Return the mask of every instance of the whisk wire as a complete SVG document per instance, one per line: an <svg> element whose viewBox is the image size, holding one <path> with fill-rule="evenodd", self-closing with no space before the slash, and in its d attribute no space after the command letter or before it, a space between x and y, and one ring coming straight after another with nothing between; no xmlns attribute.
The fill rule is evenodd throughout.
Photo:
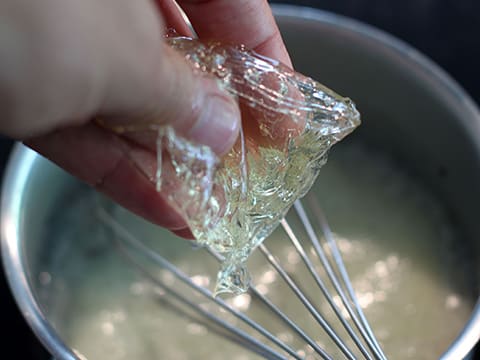
<svg viewBox="0 0 480 360"><path fill-rule="evenodd" d="M333 257L333 264L337 269L344 286L347 290L348 298L338 280L338 276L334 274L331 266L322 249L318 238L311 224L300 199L294 203L294 208L301 219L314 246L315 250L327 272L328 276L338 293L352 320L364 338L368 345L374 352L378 359L387 360L364 314L356 296L341 255L326 217L317 200L313 197L307 197L307 200L318 222ZM354 312L350 303L355 308Z"/></svg>
<svg viewBox="0 0 480 360"><path fill-rule="evenodd" d="M260 251L263 253L267 260L275 269L306 308L344 354L349 360L355 360L355 355L351 352L329 324L323 317L318 310L308 299L288 273L283 268L278 261L266 247L263 243L259 247Z"/></svg>
<svg viewBox="0 0 480 360"><path fill-rule="evenodd" d="M104 210L100 209L98 213L99 218L110 227L117 235L130 245L137 249L148 258L167 270L179 280L191 288L247 324L249 326L271 341L294 358L299 360L303 359L295 351L264 328L244 314L230 306L219 297L214 297L211 291L194 283L190 278L175 266L159 254L151 249L133 236L131 233ZM225 321L217 317L212 314L208 314L209 318L229 331L233 331L238 334L243 333L241 336L264 350L276 359L286 359L284 357L256 339ZM183 297L185 303L188 303L200 313L207 314L205 310ZM149 274L143 266L139 264L142 273L147 274L149 279L153 280L154 283L159 284L155 276Z"/></svg>
<svg viewBox="0 0 480 360"><path fill-rule="evenodd" d="M316 353L320 355L322 359L327 360L333 360L331 356L327 353L310 337L293 321L288 317L273 303L266 297L259 293L257 289L253 285L248 291L260 300L272 311L289 327L308 344L309 344Z"/></svg>
<svg viewBox="0 0 480 360"><path fill-rule="evenodd" d="M334 301L330 293L321 279L313 264L307 256L305 251L294 232L288 223L286 219L282 219L281 224L295 248L300 255L310 273L314 279L317 285L339 320L353 340L366 359L372 360L372 358L363 344L352 328L342 315L340 310Z"/></svg>
<svg viewBox="0 0 480 360"><path fill-rule="evenodd" d="M135 261L123 247L119 245L122 253L132 265L146 277L150 281L174 298L176 300L186 305L191 308L197 313L233 334L234 336L229 337L230 340L236 342L254 352L268 359L277 360L283 360L285 357L278 353L252 336L203 308L195 302L190 300L189 299L165 284L145 269L142 265Z"/></svg>
<svg viewBox="0 0 480 360"><path fill-rule="evenodd" d="M286 326L290 328L300 337L308 344L309 344L316 353L320 355L322 359L327 360L333 360L331 356L323 349L301 328L283 312L270 300L265 296L260 293L254 285L251 285L248 291L249 293L262 302L265 306L282 320ZM207 250L210 254L218 260L221 260L222 258L219 254L207 248Z"/></svg>
<svg viewBox="0 0 480 360"><path fill-rule="evenodd" d="M329 250L329 256L327 256L300 200L295 202L294 208L303 226L319 260L346 310L358 333L352 327L335 302L334 297L327 288L298 238L286 219L281 220L282 227L333 311L364 358L370 360L387 360L373 334L356 297L345 267L331 230L319 205L313 198L309 196L309 204L322 233ZM229 305L219 297L215 297L211 291L193 282L191 278L157 252L150 248L132 234L110 214L101 207L97 213L101 221L113 230L119 241L121 251L136 268L157 286L199 314L233 335L234 340L248 349L269 359L283 359L287 358L269 345L191 300L161 281L139 262L135 261L125 246L127 245L157 266L161 266L194 291L206 298L241 321L294 359L302 359L301 353L293 349L278 337L245 314ZM260 244L258 248L268 262L275 270L302 304L324 330L347 359L352 360L358 359L338 334L291 276L282 266L279 260L270 252L265 244ZM332 360L331 356L310 336L296 322L292 320L277 306L252 285L248 292L259 300L289 328L301 338L324 360ZM220 255L209 251L218 260L222 260Z"/></svg>

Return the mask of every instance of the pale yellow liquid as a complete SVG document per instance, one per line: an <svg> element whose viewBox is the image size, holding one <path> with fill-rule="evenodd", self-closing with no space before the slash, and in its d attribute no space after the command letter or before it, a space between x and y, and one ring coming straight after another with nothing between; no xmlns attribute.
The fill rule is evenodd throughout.
<svg viewBox="0 0 480 360"><path fill-rule="evenodd" d="M361 304L389 359L437 359L458 334L470 315L475 296L470 289L472 263L462 238L458 237L442 206L426 189L404 174L389 160L357 146L341 145L332 155L314 187L314 191L328 218L343 255ZM214 359L255 359L260 357L217 335L206 324L155 287L124 260L109 241L113 234L98 227L92 210L94 194L88 191L79 195L55 220L69 224L65 231L51 235L59 238L59 248L52 252L51 266L40 277L44 283L45 293L43 299L50 317L68 345L76 349L87 359L137 359ZM138 237L169 259L201 285L213 290L218 263L202 250L193 250L190 244L118 208L114 213L120 222ZM279 306L336 358L341 358L324 332L305 311L258 252L254 252L248 264L257 288ZM327 306L283 233L279 228L266 240L266 244L295 276L322 310ZM311 359L316 358L304 343L297 339L251 297L247 294L228 300ZM148 266L149 270L167 284L182 292L187 292L167 271ZM288 220L298 235L302 235L298 220L292 215ZM78 219L92 219L89 226L79 226ZM191 294L189 298L206 304L206 300ZM222 318L230 318L220 311Z"/></svg>

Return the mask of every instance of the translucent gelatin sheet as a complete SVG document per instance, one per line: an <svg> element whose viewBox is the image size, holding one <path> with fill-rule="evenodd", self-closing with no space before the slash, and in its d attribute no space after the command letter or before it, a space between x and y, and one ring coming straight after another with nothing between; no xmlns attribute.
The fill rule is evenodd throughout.
<svg viewBox="0 0 480 360"><path fill-rule="evenodd" d="M342 97L310 78L297 73L277 62L259 55L240 46L228 46L213 42L205 43L185 37L171 37L166 40L187 59L199 76L212 76L218 79L218 84L237 99L242 113L242 131L233 149L220 160L208 147L192 143L183 138L170 127L156 129L158 133L158 161L157 184L159 190L167 194L169 202L181 214L188 224L198 243L208 246L224 258L217 280L216 293L228 292L239 293L248 289L249 277L244 265L249 255L274 229L296 199L304 195L310 188L327 158L327 153L331 146L353 131L360 123L359 114L350 100Z"/></svg>

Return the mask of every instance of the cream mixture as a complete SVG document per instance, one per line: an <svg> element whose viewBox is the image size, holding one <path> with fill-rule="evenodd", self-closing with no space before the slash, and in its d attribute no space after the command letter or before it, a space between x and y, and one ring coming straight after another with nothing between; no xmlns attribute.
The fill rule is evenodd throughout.
<svg viewBox="0 0 480 360"><path fill-rule="evenodd" d="M401 171L392 160L355 144L344 144L336 148L309 195L316 196L328 218L338 242L362 307L389 359L437 359L458 334L470 315L474 303L470 275L471 260L463 242L450 222L442 205L421 185ZM112 243L113 232L100 226L95 216L96 196L91 190L82 189L69 209L60 214L66 227L54 235L60 245L52 254L49 264L38 277L44 289L42 300L50 317L68 345L76 349L82 357L90 360L153 359L226 359L239 360L260 358L216 333L204 322L171 300L165 292L155 287L123 259ZM136 236L159 252L188 274L200 285L213 289L218 265L207 253L121 209L117 208L114 213L118 220ZM254 252L248 263L255 286L304 327L308 333L335 355L327 336L289 293L286 287L258 252ZM327 309L320 293L312 291L313 283L281 229L277 229L266 241L266 245L277 255L289 271L293 272L320 307ZM226 297L234 306L246 312L297 349L308 358L316 359L311 350L284 328L247 293L234 297ZM160 280L183 291L166 270L152 269ZM302 234L298 220L289 214L290 223L298 234ZM206 303L204 299L190 294L191 299Z"/></svg>

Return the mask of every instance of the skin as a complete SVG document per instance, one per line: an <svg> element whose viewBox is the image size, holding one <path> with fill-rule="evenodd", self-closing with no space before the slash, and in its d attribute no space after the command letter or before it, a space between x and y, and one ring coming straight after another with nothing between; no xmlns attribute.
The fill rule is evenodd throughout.
<svg viewBox="0 0 480 360"><path fill-rule="evenodd" d="M99 125L93 120L99 117L108 124L139 121L143 119L173 126L182 136L210 146L220 155L228 151L234 143L240 127L240 111L237 104L210 79L196 78L183 59L165 44L163 35L166 28L173 28L181 35L192 35L173 0L84 0L80 1L68 0L0 0L0 133L21 141L124 206L153 222L186 237L191 235L182 218L170 209L162 193L158 193L149 178L154 172L155 152L147 142L132 141ZM263 0L184 0L178 2L189 18L199 38L244 44L261 54L274 58L291 67L290 60L267 2Z"/></svg>

